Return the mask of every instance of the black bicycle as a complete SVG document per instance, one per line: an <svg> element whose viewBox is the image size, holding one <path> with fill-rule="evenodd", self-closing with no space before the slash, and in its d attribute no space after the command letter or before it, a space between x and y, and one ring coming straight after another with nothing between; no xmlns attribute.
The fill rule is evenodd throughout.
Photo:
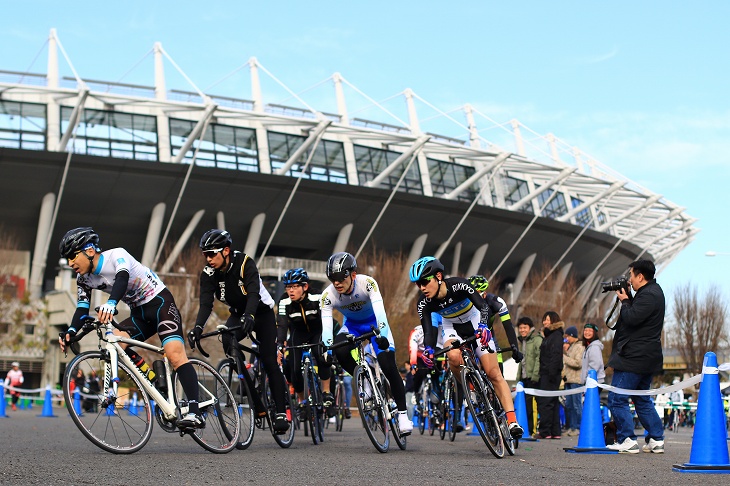
<svg viewBox="0 0 730 486"><path fill-rule="evenodd" d="M253 439L255 427L264 430L268 428L271 432L275 441L283 448L289 448L293 442L295 429L293 425L283 434L278 434L272 426L276 411L267 375L259 358L258 341L249 334L253 346L247 346L231 338L229 349L224 350L227 357L218 364L218 371L235 396L241 419L238 449L245 449L249 447ZM201 334L200 339L229 333L234 336L239 327L228 327L220 324L215 331ZM287 418L292 417L294 408L290 395L286 393L289 399L285 401ZM199 340L197 347L203 356L209 357ZM254 358L252 363L247 363L244 352L248 352ZM195 343L193 339L189 338L191 348L195 349Z"/></svg>
<svg viewBox="0 0 730 486"><path fill-rule="evenodd" d="M442 417L440 404L441 402L435 390L435 386L432 379L433 370L429 368L429 372L425 376L418 392L418 399L416 407L416 412L419 418L419 431L422 436L428 425L429 435L434 435L436 429L441 426L442 422L441 417Z"/></svg>
<svg viewBox="0 0 730 486"><path fill-rule="evenodd" d="M336 431L342 431L345 419L349 417L350 412L346 404L346 390L344 382L345 371L333 355L333 361L332 368L333 370L331 383L334 382L334 402ZM325 426L329 427L329 421L327 421Z"/></svg>
<svg viewBox="0 0 730 486"><path fill-rule="evenodd" d="M325 408L323 404L323 395L318 374L315 370L313 358L311 351L313 347L318 347L318 344L301 344L303 345L288 346L287 349L302 349L302 368L304 388L303 392L304 398L303 406L304 416L299 419L304 419L305 431L305 436L309 430L309 433L315 445L324 441L325 413Z"/></svg>
<svg viewBox="0 0 730 486"><path fill-rule="evenodd" d="M449 441L454 441L457 433L456 429L459 418L457 414L461 404L458 403L457 381L447 365L447 370L443 373L443 377L441 385L442 395L442 399L440 405L441 416L443 421L440 430L440 437L442 441L448 433Z"/></svg>

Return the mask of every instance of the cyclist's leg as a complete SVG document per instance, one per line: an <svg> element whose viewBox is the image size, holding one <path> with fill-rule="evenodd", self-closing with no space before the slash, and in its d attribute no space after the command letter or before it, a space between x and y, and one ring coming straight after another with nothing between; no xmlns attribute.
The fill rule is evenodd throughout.
<svg viewBox="0 0 730 486"><path fill-rule="evenodd" d="M290 382L294 388L299 402L301 403L304 398L303 393L304 387L303 378L302 355L302 349L290 349L289 358L291 370L291 378ZM295 330L290 337L290 342L292 346L300 345L303 341L298 333Z"/></svg>
<svg viewBox="0 0 730 486"><path fill-rule="evenodd" d="M354 376L354 371L357 364L352 352L355 348L355 344L352 345L339 347L333 350L339 362L345 371L346 371L352 376ZM345 334L340 332L334 339L334 344L338 344L347 340Z"/></svg>
<svg viewBox="0 0 730 486"><path fill-rule="evenodd" d="M270 382L272 395L275 403L276 414L285 413L285 405L286 383L282 372L278 365L276 347L276 329L275 316L272 309L268 309L264 312L257 312L255 319L255 329L256 337L259 342L259 357L265 370Z"/></svg>

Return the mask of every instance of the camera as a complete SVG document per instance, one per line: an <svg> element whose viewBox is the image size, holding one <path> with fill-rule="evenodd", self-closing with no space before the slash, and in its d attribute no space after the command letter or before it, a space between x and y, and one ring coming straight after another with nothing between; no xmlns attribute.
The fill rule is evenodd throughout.
<svg viewBox="0 0 730 486"><path fill-rule="evenodd" d="M618 291L624 289L628 295L630 290L630 285L627 279L623 276L619 276L610 281L605 282L601 282L602 292L605 293L611 291Z"/></svg>

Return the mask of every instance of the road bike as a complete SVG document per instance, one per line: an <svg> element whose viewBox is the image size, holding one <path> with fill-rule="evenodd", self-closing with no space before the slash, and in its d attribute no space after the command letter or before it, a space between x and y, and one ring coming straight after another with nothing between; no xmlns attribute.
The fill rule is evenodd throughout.
<svg viewBox="0 0 730 486"><path fill-rule="evenodd" d="M345 373L342 367L333 355L333 362L332 366L333 370L331 383L334 383L334 402L336 431L340 432L343 429L344 421L349 415L349 410L346 404L346 388L344 383ZM327 425L330 424L328 420Z"/></svg>
<svg viewBox="0 0 730 486"><path fill-rule="evenodd" d="M440 437L443 441L448 433L450 441L454 442L457 432L456 428L459 420L457 413L460 408L458 401L457 381L447 365L447 369L444 373L441 385L442 393L442 399L440 405L441 415L443 423L440 429Z"/></svg>
<svg viewBox="0 0 730 486"><path fill-rule="evenodd" d="M429 435L433 436L437 428L441 426L442 422L441 417L441 409L440 405L441 401L435 391L432 376L434 372L432 369L428 369L428 373L425 376L418 392L418 401L416 407L416 413L418 413L419 423L419 431L422 436L426 429L426 425L428 425Z"/></svg>
<svg viewBox="0 0 730 486"><path fill-rule="evenodd" d="M320 379L314 367L314 363L310 348L320 345L316 344L303 344L286 347L290 350L297 349L302 349L302 358L303 390L304 400L300 406L303 411L304 416L299 418L304 420L305 436L309 430L314 445L324 441L324 431L326 418Z"/></svg>
<svg viewBox="0 0 730 486"><path fill-rule="evenodd" d="M238 440L240 419L233 394L216 370L206 362L193 358L188 359L198 375L199 409L206 423L203 428L179 428L178 421L188 413L188 403L177 374L171 367L162 347L113 334L114 327L122 330L115 321L105 324L90 317L83 320L82 327L69 343L75 352L78 348L77 341L95 329L99 339L99 349L79 354L68 363L63 378L63 392L68 411L80 431L95 445L112 453L129 454L140 450L150 439L153 427L153 417L164 431L171 433L179 432L180 436L189 435L205 449L215 453L231 452ZM86 376L93 370L100 376L98 393L84 394L83 398L88 406L82 411L80 407L75 407L71 384L80 371ZM158 372L154 385L121 347L123 343L129 348L141 348L160 356L152 365ZM62 331L61 338L66 338Z"/></svg>
<svg viewBox="0 0 730 486"><path fill-rule="evenodd" d="M391 432L397 445L405 451L407 443L407 436L401 434L398 423L397 408L388 380L384 375L374 353L368 351L370 338L380 335L380 329L385 326L381 323L380 328L373 326L371 331L360 336L347 335L347 340L327 348L334 349L341 347L356 345L358 350L353 379L358 408L366 433L377 450L382 453L388 452Z"/></svg>
<svg viewBox="0 0 730 486"><path fill-rule="evenodd" d="M498 458L503 458L506 450L512 456L514 452L513 442L505 417L501 423L499 415L504 415L503 411L493 387L486 375L480 368L471 345L480 337L478 333L462 341L456 340L449 346L441 350L436 354L443 354L453 349L460 349L463 361L461 368L460 377L468 407L474 420L474 424L483 440L494 456Z"/></svg>
<svg viewBox="0 0 730 486"><path fill-rule="evenodd" d="M258 341L249 335L253 345L247 346L237 341L234 336L240 326L230 327L219 325L215 331L201 334L200 339L197 343L189 337L190 346L194 349L196 345L203 356L210 357L200 343L203 339L228 333L233 337L229 341L229 348L224 350L227 357L220 362L217 369L224 381L233 392L241 418L240 429L240 438L235 448L244 449L249 447L253 440L255 428L264 430L268 428L279 446L283 448L289 448L293 442L295 431L293 423L284 434L277 433L272 426L276 411L274 402L271 393L269 381L259 357ZM286 416L291 419L293 414L293 403L287 389L285 393ZM251 363L247 362L243 352L248 352L253 358Z"/></svg>

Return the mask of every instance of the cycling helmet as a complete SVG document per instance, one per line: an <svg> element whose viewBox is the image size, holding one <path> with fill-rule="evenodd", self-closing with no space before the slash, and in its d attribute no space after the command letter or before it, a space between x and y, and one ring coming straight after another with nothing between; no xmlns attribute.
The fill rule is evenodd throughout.
<svg viewBox="0 0 730 486"><path fill-rule="evenodd" d="M92 246L98 251L100 251L99 244L100 239L97 233L90 227L80 227L68 231L62 238L59 245L59 252L63 258L70 259L74 257L79 252L91 246Z"/></svg>
<svg viewBox="0 0 730 486"><path fill-rule="evenodd" d="M232 246L232 239L230 235L227 231L218 229L211 229L204 234L201 239L199 245L202 251L216 250Z"/></svg>
<svg viewBox="0 0 730 486"><path fill-rule="evenodd" d="M419 259L410 267L409 277L411 282L416 282L421 279L426 277L433 276L438 272L444 272L444 267L439 260L432 256L427 256Z"/></svg>
<svg viewBox="0 0 730 486"><path fill-rule="evenodd" d="M356 269L357 265L355 258L350 253L344 252L339 252L334 254L329 258L326 269L326 276L331 281L340 281L349 276L351 272Z"/></svg>
<svg viewBox="0 0 730 486"><path fill-rule="evenodd" d="M289 270L285 272L282 278L282 282L286 285L295 284L303 284L309 282L309 278L307 273L304 268L295 268Z"/></svg>
<svg viewBox="0 0 730 486"><path fill-rule="evenodd" d="M471 284L474 288L476 290L481 293L486 291L488 287L488 280L482 275L471 275L468 279Z"/></svg>

